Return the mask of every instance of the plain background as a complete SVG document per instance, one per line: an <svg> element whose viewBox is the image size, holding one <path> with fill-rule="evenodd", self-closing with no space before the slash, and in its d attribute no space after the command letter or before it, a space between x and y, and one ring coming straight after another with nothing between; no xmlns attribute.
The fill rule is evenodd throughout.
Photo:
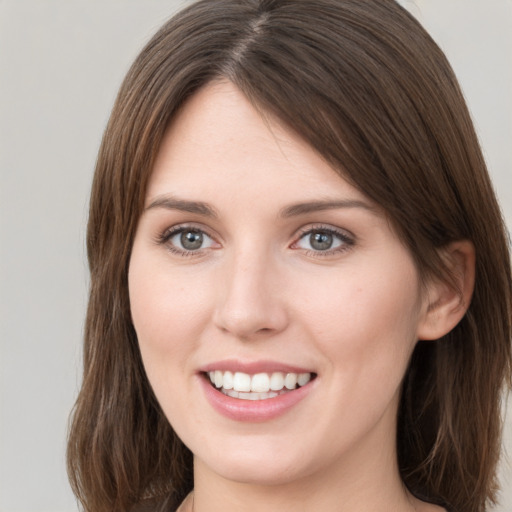
<svg viewBox="0 0 512 512"><path fill-rule="evenodd" d="M80 349L88 278L84 250L84 231L87 215L87 198L99 141L118 87L131 61L150 36L183 2L168 0L0 0L0 381L0 512L73 512L78 509L67 483L64 460L67 419L80 382ZM512 0L402 0L423 23L446 52L462 83L508 223L512 227ZM503 496L498 512L512 511L512 472L509 462L502 463ZM508 451L512 453L512 426L509 412L506 431Z"/></svg>

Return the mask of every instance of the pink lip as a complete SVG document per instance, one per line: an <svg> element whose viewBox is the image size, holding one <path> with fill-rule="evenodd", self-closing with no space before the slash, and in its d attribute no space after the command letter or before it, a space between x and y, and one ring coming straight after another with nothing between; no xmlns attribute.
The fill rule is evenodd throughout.
<svg viewBox="0 0 512 512"><path fill-rule="evenodd" d="M232 420L244 422L262 422L271 420L284 414L296 405L310 393L316 384L317 379L313 379L306 385L273 398L255 401L239 399L227 396L211 385L210 381L205 374L216 369L223 371L240 371L250 374L279 371L285 372L302 373L309 372L305 369L271 362L262 362L241 364L233 361L223 361L205 366L198 375L200 384L209 403L218 413Z"/></svg>
<svg viewBox="0 0 512 512"><path fill-rule="evenodd" d="M291 373L313 373L313 370L268 360L246 362L232 359L234 360L224 360L207 364L199 369L200 372L209 373L207 372L218 370L222 371L241 372L249 374L278 372Z"/></svg>

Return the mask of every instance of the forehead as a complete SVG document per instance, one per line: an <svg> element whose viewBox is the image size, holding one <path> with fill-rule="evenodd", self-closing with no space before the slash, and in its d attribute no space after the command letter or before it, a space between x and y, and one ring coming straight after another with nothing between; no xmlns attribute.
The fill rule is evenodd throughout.
<svg viewBox="0 0 512 512"><path fill-rule="evenodd" d="M300 194L303 200L315 200L338 193L362 200L364 195L346 182L314 149L295 133L274 118L258 111L232 83L225 81L210 83L190 98L170 125L159 150L147 192L148 200L160 194L177 192L190 196L200 193L215 196L223 192L232 195L269 199L269 194L277 194L284 200L287 195Z"/></svg>

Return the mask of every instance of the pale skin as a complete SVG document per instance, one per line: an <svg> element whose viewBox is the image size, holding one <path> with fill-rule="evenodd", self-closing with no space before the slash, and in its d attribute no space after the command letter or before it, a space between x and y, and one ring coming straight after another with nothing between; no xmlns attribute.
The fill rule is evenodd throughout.
<svg viewBox="0 0 512 512"><path fill-rule="evenodd" d="M264 118L229 81L209 84L190 99L172 123L161 146L147 190L146 206L137 230L129 270L129 284L132 315L147 375L168 420L194 455L194 495L181 508L197 512L266 511L434 512L442 509L414 498L402 485L396 461L395 431L400 385L417 340L437 339L453 328L463 316L472 292L474 257L471 244L462 241L451 245L445 252L459 278L462 296L443 283L431 283L423 290L412 257L399 240L382 211L332 169L307 143L271 117ZM205 366L229 359L232 364L259 364L264 361L303 368L314 376L301 400L273 418L255 421L229 417L215 409L205 395Z"/></svg>

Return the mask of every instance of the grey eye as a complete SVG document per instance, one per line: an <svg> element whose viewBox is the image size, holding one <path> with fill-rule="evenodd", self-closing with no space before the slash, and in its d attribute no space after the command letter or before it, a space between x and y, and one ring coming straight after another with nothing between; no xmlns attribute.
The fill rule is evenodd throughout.
<svg viewBox="0 0 512 512"><path fill-rule="evenodd" d="M183 228L173 234L169 239L170 245L180 251L200 251L198 250L209 248L213 246L214 240L201 230L189 228Z"/></svg>
<svg viewBox="0 0 512 512"><path fill-rule="evenodd" d="M333 235L329 233L321 232L316 232L309 235L309 242L311 247L315 250L323 251L327 250L331 248L333 244Z"/></svg>
<svg viewBox="0 0 512 512"><path fill-rule="evenodd" d="M344 234L335 232L325 229L313 229L303 234L296 244L297 248L318 252L326 252L351 245L351 241Z"/></svg>
<svg viewBox="0 0 512 512"><path fill-rule="evenodd" d="M180 242L182 247L186 250L196 250L202 247L203 241L203 233L196 231L183 231L180 236Z"/></svg>

